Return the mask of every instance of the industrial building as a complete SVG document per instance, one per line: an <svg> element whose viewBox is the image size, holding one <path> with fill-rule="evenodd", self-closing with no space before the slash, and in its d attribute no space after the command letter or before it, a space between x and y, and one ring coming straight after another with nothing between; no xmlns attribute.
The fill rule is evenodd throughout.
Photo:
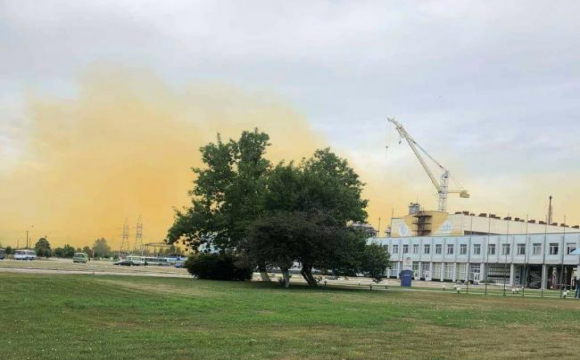
<svg viewBox="0 0 580 360"><path fill-rule="evenodd" d="M508 217L500 218L494 215L465 213L449 214L437 211L421 211L417 204L411 204L409 214L405 216L393 218L388 236L383 238L375 237L369 241L386 246L391 256L391 267L388 271L390 277L398 277L401 270L412 270L416 279L425 280L463 282L470 281L477 283L486 280L490 282L544 289L557 288L562 284L569 287L576 275L580 273L580 256L569 254L580 246L580 232L577 226L571 227L564 224L552 224Z"/></svg>
<svg viewBox="0 0 580 360"><path fill-rule="evenodd" d="M477 215L469 212L458 212L454 214L438 211L423 211L418 203L410 203L408 215L391 218L391 224L386 233L388 237L427 236L450 236L500 234L523 234L546 233L550 234L568 232L580 232L580 226L576 225L571 227L565 224L552 223L550 224L546 221L507 216L502 218L494 214L481 213Z"/></svg>
<svg viewBox="0 0 580 360"><path fill-rule="evenodd" d="M391 255L391 267L388 271L390 277L398 277L402 270L412 270L416 279L461 282L471 281L477 283L482 281L545 289L572 285L576 276L580 276L580 255L570 254L580 246L580 226L570 226L553 222L552 196L549 200L548 214L545 220L538 220L508 216L502 218L494 214L482 213L477 214L466 211L453 214L447 212L448 194L458 194L460 198L470 198L469 192L453 179L449 171L416 142L399 122L393 119L387 120L394 125L402 140L406 141L431 181L438 195L438 211L424 211L419 204L411 202L407 216L393 217L384 237L373 237L368 240L385 246ZM431 160L442 173L438 179L425 160ZM450 179L455 181L455 189L450 189Z"/></svg>

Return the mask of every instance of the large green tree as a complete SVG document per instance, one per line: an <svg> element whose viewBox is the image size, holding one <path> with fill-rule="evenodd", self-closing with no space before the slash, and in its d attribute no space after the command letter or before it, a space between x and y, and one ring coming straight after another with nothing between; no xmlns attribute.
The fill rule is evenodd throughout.
<svg viewBox="0 0 580 360"><path fill-rule="evenodd" d="M34 248L35 251L37 256L42 257L50 257L52 253L51 246L48 240L44 237L38 240L35 245Z"/></svg>
<svg viewBox="0 0 580 360"><path fill-rule="evenodd" d="M360 197L364 185L346 160L340 158L328 149L317 150L311 159L303 160L299 165L279 163L268 176L264 199L265 215L253 224L251 235L244 247L246 257L280 267L284 277L286 286L288 286L288 269L295 261L301 264L301 274L310 285L316 285L316 281L312 273L313 268L334 270L335 272L350 273L360 271L366 244L364 235L348 226L352 222L365 220L367 201Z"/></svg>
<svg viewBox="0 0 580 360"><path fill-rule="evenodd" d="M194 250L211 250L222 251L236 249L247 236L249 226L264 213L262 198L265 188L267 175L271 168L271 163L264 156L269 145L269 136L256 130L244 131L238 140L223 142L219 134L215 143L210 143L200 149L204 167L192 169L196 175L193 188L190 192L191 206L185 209L176 211L174 223L168 232L167 242L171 244L181 240ZM265 268L261 266L261 271L265 275Z"/></svg>
<svg viewBox="0 0 580 360"><path fill-rule="evenodd" d="M252 132L244 132L237 141L223 142L219 136L216 143L210 143L200 149L205 167L192 169L197 176L190 194L192 198L191 206L180 211L176 211L174 224L168 231L167 242L171 244L181 240L197 251L240 252L245 265L256 266L265 274L266 265L277 266L283 271L286 286L289 278L288 270L295 261L301 263L301 274L311 286L317 284L312 272L313 268L330 269L338 273L349 273L361 271L367 244L364 235L349 227L349 223L365 221L367 214L365 210L367 203L361 196L364 185L345 159L339 157L328 149L317 150L310 159L305 159L298 165L283 162L274 167L264 156L268 145L269 136L256 130Z"/></svg>

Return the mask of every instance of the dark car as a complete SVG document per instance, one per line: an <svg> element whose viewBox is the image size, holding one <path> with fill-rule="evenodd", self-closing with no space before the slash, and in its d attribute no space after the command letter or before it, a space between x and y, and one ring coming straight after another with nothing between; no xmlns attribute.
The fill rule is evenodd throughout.
<svg viewBox="0 0 580 360"><path fill-rule="evenodd" d="M116 262L112 265L127 266L136 266L140 265L136 263L131 260L123 260Z"/></svg>
<svg viewBox="0 0 580 360"><path fill-rule="evenodd" d="M0 260L3 260L6 256L6 250L2 248L0 248Z"/></svg>

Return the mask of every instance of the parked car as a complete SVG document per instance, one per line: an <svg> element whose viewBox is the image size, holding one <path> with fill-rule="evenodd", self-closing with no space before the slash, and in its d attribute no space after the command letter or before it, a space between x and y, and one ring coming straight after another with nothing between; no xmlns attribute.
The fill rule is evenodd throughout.
<svg viewBox="0 0 580 360"><path fill-rule="evenodd" d="M36 258L36 254L34 250L30 250L26 249L27 250L16 250L14 256L14 260L35 260Z"/></svg>
<svg viewBox="0 0 580 360"><path fill-rule="evenodd" d="M182 268L184 267L184 263L186 262L183 261L179 261L175 263L174 267L177 268Z"/></svg>
<svg viewBox="0 0 580 360"><path fill-rule="evenodd" d="M85 253L75 253L73 257L73 263L87 263L88 259L88 255Z"/></svg>
<svg viewBox="0 0 580 360"><path fill-rule="evenodd" d="M141 264L134 262L135 261L124 259L126 260L121 260L114 263L113 265L126 266L138 266Z"/></svg>
<svg viewBox="0 0 580 360"><path fill-rule="evenodd" d="M0 248L0 260L1 260L5 259L6 255L6 250L2 248Z"/></svg>

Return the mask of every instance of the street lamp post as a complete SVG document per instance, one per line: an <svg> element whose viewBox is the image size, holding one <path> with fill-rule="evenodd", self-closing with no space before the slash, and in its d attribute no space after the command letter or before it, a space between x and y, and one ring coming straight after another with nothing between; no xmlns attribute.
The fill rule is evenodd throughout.
<svg viewBox="0 0 580 360"><path fill-rule="evenodd" d="M31 230L34 226L35 225L31 225L26 231L26 247L28 250L29 246L29 234L30 228Z"/></svg>
<svg viewBox="0 0 580 360"><path fill-rule="evenodd" d="M502 244L502 249L504 253L505 257L504 264L504 277L503 296L506 296L506 279L507 275L506 271L507 269L507 265L508 251L511 251L509 243L509 236L510 224L511 220L508 220L507 227L506 244ZM509 214L508 213L508 218L510 218Z"/></svg>

